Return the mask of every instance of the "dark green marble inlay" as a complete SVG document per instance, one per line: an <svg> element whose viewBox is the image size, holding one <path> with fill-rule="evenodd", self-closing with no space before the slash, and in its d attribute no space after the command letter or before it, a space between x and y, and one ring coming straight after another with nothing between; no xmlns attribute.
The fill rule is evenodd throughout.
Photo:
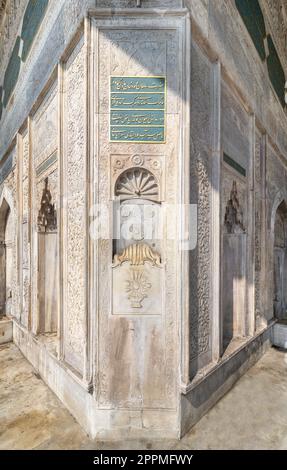
<svg viewBox="0 0 287 470"><path fill-rule="evenodd" d="M2 94L2 100L0 99L0 120L2 116L3 107L6 107L14 89L18 79L21 66L21 62L26 60L31 47L31 46L47 8L49 0L29 0L24 16L23 21L21 35L17 37L4 77L3 87ZM21 38L23 42L22 53L19 57Z"/></svg>
<svg viewBox="0 0 287 470"><path fill-rule="evenodd" d="M38 177L40 175L52 165L57 161L57 152L55 152L43 162L36 168L36 176Z"/></svg>
<svg viewBox="0 0 287 470"><path fill-rule="evenodd" d="M245 177L246 175L246 171L243 167L230 157L226 154L224 152L223 157L223 159L225 163L226 163L238 172Z"/></svg>
<svg viewBox="0 0 287 470"><path fill-rule="evenodd" d="M30 0L26 9L23 21L21 36L23 42L22 57L22 61L26 60L33 41L41 22L43 18L48 4L48 0Z"/></svg>
<svg viewBox="0 0 287 470"><path fill-rule="evenodd" d="M268 35L267 40L268 41L269 55L267 59L267 64L269 76L270 80L279 99L283 107L285 106L285 94L284 90L285 84L285 76L284 71L277 53L272 39L270 35Z"/></svg>
<svg viewBox="0 0 287 470"><path fill-rule="evenodd" d="M252 39L255 46L262 61L266 60L267 64L269 78L280 101L283 107L285 107L284 86L285 88L285 74L272 39L269 34L267 37L264 17L258 0L235 0L236 6ZM265 49L264 40L266 40L266 35L267 39L268 51Z"/></svg>
<svg viewBox="0 0 287 470"><path fill-rule="evenodd" d="M236 6L252 39L255 46L262 61L264 61L266 57L265 49L264 44L264 39L266 36L266 30L265 26L264 17L260 6L258 0L235 0Z"/></svg>
<svg viewBox="0 0 287 470"><path fill-rule="evenodd" d="M11 152L10 154L1 166L0 169L0 184L2 183L11 171L13 166L13 155Z"/></svg>
<svg viewBox="0 0 287 470"><path fill-rule="evenodd" d="M19 56L20 38L18 35L15 43L4 77L4 82L3 86L4 90L4 99L3 103L5 107L6 107L10 97L13 91L18 79L21 64L21 60Z"/></svg>

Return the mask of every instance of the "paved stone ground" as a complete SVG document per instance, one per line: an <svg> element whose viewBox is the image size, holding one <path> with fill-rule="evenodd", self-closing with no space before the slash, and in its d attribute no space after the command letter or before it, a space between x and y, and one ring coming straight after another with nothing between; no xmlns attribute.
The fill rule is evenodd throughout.
<svg viewBox="0 0 287 470"><path fill-rule="evenodd" d="M271 348L261 360L244 375L233 388L181 441L143 442L139 441L106 443L91 441L58 399L44 383L14 344L0 346L0 449L193 449L287 449L287 353Z"/></svg>

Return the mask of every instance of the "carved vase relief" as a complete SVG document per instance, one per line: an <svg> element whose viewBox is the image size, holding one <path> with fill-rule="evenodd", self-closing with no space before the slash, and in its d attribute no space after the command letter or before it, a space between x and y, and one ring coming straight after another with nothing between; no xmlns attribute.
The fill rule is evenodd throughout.
<svg viewBox="0 0 287 470"><path fill-rule="evenodd" d="M148 281L146 277L143 272L132 269L131 272L131 279L126 281L127 284L126 291L128 294L128 298L131 302L131 308L142 308L142 303L143 299L147 297L147 293L150 289L152 285Z"/></svg>
<svg viewBox="0 0 287 470"><path fill-rule="evenodd" d="M121 200L120 217L120 237L126 240L116 240L116 248L113 259L113 314L160 314L162 292L161 287L162 267L160 254L152 248L157 244L149 240L153 246L149 245L145 239L145 220L142 216L149 202L155 204L159 196L159 189L157 180L151 172L144 168L129 168L119 175L115 183L115 195ZM122 230L123 224L127 224L126 217L130 217L128 229ZM124 237L128 231L129 241Z"/></svg>

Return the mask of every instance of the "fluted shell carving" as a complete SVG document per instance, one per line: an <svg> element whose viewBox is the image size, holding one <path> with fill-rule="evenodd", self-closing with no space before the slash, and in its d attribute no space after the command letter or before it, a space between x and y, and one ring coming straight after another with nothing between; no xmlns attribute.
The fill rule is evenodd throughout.
<svg viewBox="0 0 287 470"><path fill-rule="evenodd" d="M133 244L123 250L121 254L115 254L114 259L113 267L116 267L127 261L129 261L131 265L136 266L142 265L146 262L150 262L154 266L161 267L160 255L154 251L153 251L151 247L146 244L143 243L139 244Z"/></svg>
<svg viewBox="0 0 287 470"><path fill-rule="evenodd" d="M141 168L133 168L128 170L127 170L120 175L116 182L115 189L115 195L120 197L122 199L141 198L157 200L159 196L159 188L158 183L154 175L149 171L145 169Z"/></svg>

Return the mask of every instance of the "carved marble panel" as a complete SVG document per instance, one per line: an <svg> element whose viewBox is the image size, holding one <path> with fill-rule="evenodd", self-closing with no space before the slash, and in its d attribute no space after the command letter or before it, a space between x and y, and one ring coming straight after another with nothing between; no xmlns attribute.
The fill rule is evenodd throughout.
<svg viewBox="0 0 287 470"><path fill-rule="evenodd" d="M29 185L30 187L29 178L29 140L28 131L23 137L22 142L23 153L22 156L22 206L23 204L22 211L22 216L24 221L27 221L28 218L30 201L29 198Z"/></svg>
<svg viewBox="0 0 287 470"><path fill-rule="evenodd" d="M160 262L160 256L151 249L148 245L142 244L132 244L119 255L115 255L113 269L113 300L112 311L114 315L162 315L162 304L164 296L163 285L163 267Z"/></svg>
<svg viewBox="0 0 287 470"><path fill-rule="evenodd" d="M105 50L106 60L106 64L101 66L101 71L108 67L107 74L103 73L102 77L103 83L103 94L100 101L100 112L108 112L109 106L109 77L112 76L149 76L168 76L169 84L177 87L176 70L172 67L177 62L176 49L177 45L172 31L155 32L150 30L146 31L140 29L137 31L133 31L131 39L131 33L127 30L108 32L101 38L101 48ZM177 102L179 89L176 88L167 95L167 108L168 112L176 112L178 108ZM126 22L122 19L123 24Z"/></svg>
<svg viewBox="0 0 287 470"><path fill-rule="evenodd" d="M26 211L23 198L23 221L27 220L31 225L31 326L34 334L45 333L46 317L53 304L53 313L56 319L58 314L54 297L58 295L56 290L58 258L56 248L57 233L53 233L54 245L49 259L47 247L50 239L45 238L48 231L55 231L56 223L56 214L58 203L58 162L56 157L52 165L45 167L45 162L53 155L57 156L58 138L58 83L55 79L52 84L42 94L37 104L37 108L32 116L29 136L31 144L31 174L30 178L31 184L31 217ZM23 303L23 311L27 303L25 286L28 282L28 274L24 270L22 275ZM45 277L52 278L55 285L52 289L46 285ZM29 198L29 189L24 178L22 187L28 194L25 198ZM29 167L23 168L23 176L29 172ZM43 171L39 172L39 168L44 167ZM44 182L48 177L48 184Z"/></svg>
<svg viewBox="0 0 287 470"><path fill-rule="evenodd" d="M249 165L248 161L250 152L249 147L249 116L240 105L238 101L234 96L227 85L223 81L222 88L222 107L221 111L222 121L222 139L223 151L237 163L247 171Z"/></svg>
<svg viewBox="0 0 287 470"><path fill-rule="evenodd" d="M262 238L264 227L263 213L264 193L265 182L263 178L264 174L263 171L263 167L265 156L265 148L263 135L258 130L255 135L255 150L254 173L254 194L255 216L255 291L255 304L256 326L260 328L261 322L261 318L263 314L262 306L263 298L262 299L263 291L263 283L264 281L262 271Z"/></svg>
<svg viewBox="0 0 287 470"><path fill-rule="evenodd" d="M63 178L65 204L63 209L64 221L63 243L66 251L63 261L63 274L64 310L63 314L64 322L63 343L64 357L65 361L78 371L83 373L86 336L86 266L87 262L86 237L85 229L86 225L86 164L85 133L85 115L86 111L84 98L85 94L85 52L83 39L81 39L64 65L64 108L65 136L64 165L65 171Z"/></svg>
<svg viewBox="0 0 287 470"><path fill-rule="evenodd" d="M192 165L192 180L197 182L198 198L198 235L197 233L198 242L197 249L191 253L191 263L197 263L192 266L190 287L191 291L191 314L190 337L190 361L198 359L210 350L211 337L210 302L210 281L209 277L210 261L210 230L209 225L211 205L210 204L210 183L206 164L199 159Z"/></svg>
<svg viewBox="0 0 287 470"><path fill-rule="evenodd" d="M17 246L18 236L17 226L18 216L17 191L18 184L17 157L17 147L14 146L6 159L12 161L12 167L10 172L6 176L0 187L0 198L5 199L10 209L8 221L9 221L9 227L6 226L7 236L9 232L9 240L7 244L7 248L9 252L9 269L10 273L9 282L9 289L11 296L9 299L9 304L8 309L10 314L19 320L20 318L20 295L18 271L18 267L19 263Z"/></svg>
<svg viewBox="0 0 287 470"><path fill-rule="evenodd" d="M52 154L57 148L57 130L58 118L57 95L57 84L54 83L33 118L32 130L33 152L33 162L36 168Z"/></svg>
<svg viewBox="0 0 287 470"><path fill-rule="evenodd" d="M96 113L95 136L97 144L97 202L105 204L111 199L116 198L115 187L126 182L118 180L125 169L131 176L134 171L138 174L142 172L154 175L153 186L154 194L145 195L139 188L140 194L132 191L125 196L119 187L119 200L128 195L134 202L138 198L145 200L145 196L154 203L175 204L179 194L177 187L179 155L179 121L182 110L181 93L181 74L179 64L181 59L180 38L180 19L156 18L147 20L144 16L137 18L130 18L123 16L112 21L103 19L94 23L95 32L94 55L98 72L94 89L99 91L94 98ZM94 261L97 268L99 321L98 344L98 361L97 388L100 407L115 409L172 409L176 406L175 377L177 354L177 314L176 275L177 271L176 240L164 238L162 242L163 252L146 242L152 250L164 258L164 266L160 267L147 261L140 265L133 265L127 260L113 267L113 248L111 240L98 240L98 258ZM109 142L109 79L110 75L141 76L165 76L167 81L166 142L161 144ZM131 244L127 244L114 253L125 258ZM173 214L173 225L176 226L176 214ZM107 230L112 233L112 223ZM134 245L145 241L134 241Z"/></svg>
<svg viewBox="0 0 287 470"><path fill-rule="evenodd" d="M274 146L267 145L266 168L266 209L267 237L267 249L268 251L266 273L266 282L265 287L266 291L265 304L265 315L267 319L273 318L273 294L274 276L273 255L274 247L272 243L274 234L272 231L274 230L275 214L274 212L282 201L287 199L286 185L287 175L287 170L281 159L279 154L274 150Z"/></svg>
<svg viewBox="0 0 287 470"><path fill-rule="evenodd" d="M191 179L190 187L191 195L191 203L197 205L197 247L190 252L190 356L190 379L200 370L210 362L211 358L212 307L210 302L211 292L211 279L210 275L211 259L210 247L211 243L211 213L212 209L211 198L211 183L210 150L212 146L212 112L211 114L213 96L212 91L212 64L199 47L194 43L191 48L192 73L191 78Z"/></svg>

